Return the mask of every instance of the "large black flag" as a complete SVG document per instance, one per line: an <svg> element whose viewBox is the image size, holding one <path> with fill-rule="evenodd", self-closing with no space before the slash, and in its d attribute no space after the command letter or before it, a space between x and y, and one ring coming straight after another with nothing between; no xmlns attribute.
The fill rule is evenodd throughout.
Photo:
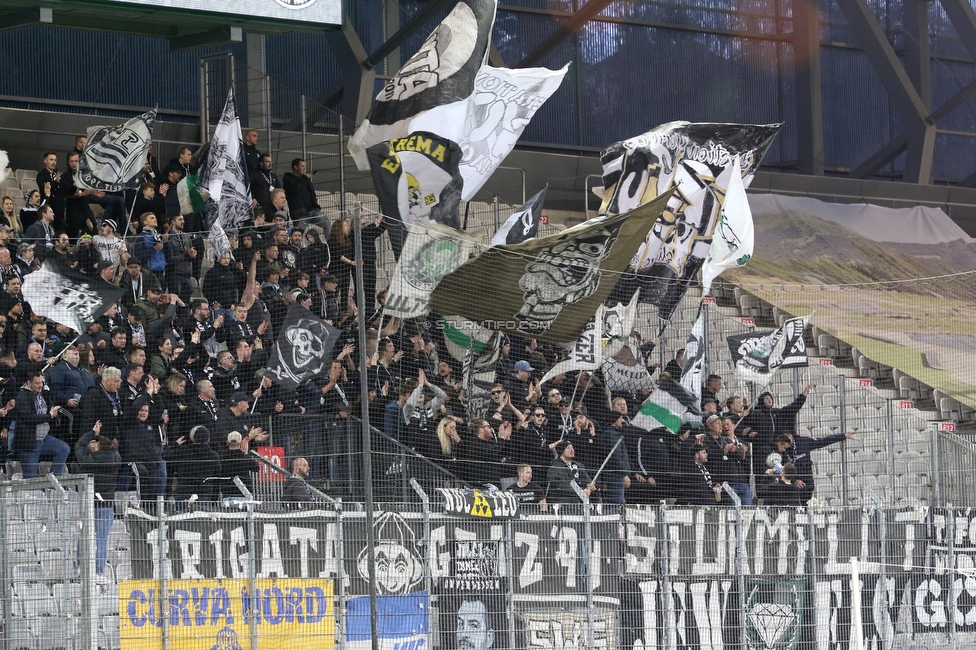
<svg viewBox="0 0 976 650"><path fill-rule="evenodd" d="M332 360L334 346L342 331L327 324L298 303L294 301L290 306L277 340L276 350L269 362L268 372L270 377L285 389L292 389L308 379L327 372Z"/></svg>
<svg viewBox="0 0 976 650"><path fill-rule="evenodd" d="M91 278L47 258L41 268L25 277L22 289L25 299L30 305L33 312L82 333L104 313L125 292L122 288L104 281L99 277Z"/></svg>

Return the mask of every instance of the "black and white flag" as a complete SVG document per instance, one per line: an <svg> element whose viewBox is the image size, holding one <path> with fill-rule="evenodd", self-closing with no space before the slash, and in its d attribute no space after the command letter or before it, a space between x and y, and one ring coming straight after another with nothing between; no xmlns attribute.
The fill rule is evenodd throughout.
<svg viewBox="0 0 976 650"><path fill-rule="evenodd" d="M152 110L117 126L93 127L88 130L87 142L79 156L78 172L74 177L74 182L79 188L110 192L115 192L139 188L139 176L144 166L151 140L157 111Z"/></svg>
<svg viewBox="0 0 976 650"><path fill-rule="evenodd" d="M418 130L430 130L410 123L416 118L436 108L468 100L474 94L476 77L487 59L498 0L461 0L448 15L428 37L417 53L413 55L385 85L376 97L368 116L350 139L348 148L359 169L364 172L371 168L366 152L371 146L384 141L405 137Z"/></svg>
<svg viewBox="0 0 976 650"><path fill-rule="evenodd" d="M779 329L740 334L727 337L729 348L736 365L734 374L741 379L754 382L764 387L780 368L803 367L808 365L807 352L803 335L807 324L813 313L807 316L788 319Z"/></svg>
<svg viewBox="0 0 976 650"><path fill-rule="evenodd" d="M57 323L63 324L80 333L84 332L125 292L122 288L106 282L99 277L91 278L48 259L44 261L41 268L25 277L22 289L25 299L30 305L33 312Z"/></svg>
<svg viewBox="0 0 976 650"><path fill-rule="evenodd" d="M431 310L441 314L457 314L474 321L486 324L491 321L496 329L517 329L524 335L547 342L564 343L576 341L617 282L620 274L670 197L670 191L624 215L596 217L557 234L512 245L494 246L444 277L431 295ZM491 292L490 299L472 300L473 296L485 295L486 290Z"/></svg>
<svg viewBox="0 0 976 650"><path fill-rule="evenodd" d="M382 213L387 217L388 231L395 256L399 261L406 236L406 229L415 221L423 217L454 229L460 229L459 209L463 182L459 173L461 150L457 144L433 133L418 132L406 137L383 142L369 147L367 152L377 195Z"/></svg>
<svg viewBox="0 0 976 650"><path fill-rule="evenodd" d="M704 309L700 309L698 317L690 332L686 343L682 368L682 375L679 381L683 388L694 395L700 402L701 396L703 374L707 351L707 346L705 340L705 323L706 313Z"/></svg>
<svg viewBox="0 0 976 650"><path fill-rule="evenodd" d="M251 201L248 178L244 156L240 121L236 112L233 88L230 88L220 120L214 132L204 166L200 173L199 186L206 189L213 201L217 203L216 214L211 214L211 221L220 225L224 230L233 229L251 216Z"/></svg>
<svg viewBox="0 0 976 650"><path fill-rule="evenodd" d="M277 340L276 351L269 362L268 375L277 383L287 390L294 388L309 378L327 373L333 357L333 349L341 333L340 329L332 327L294 301L289 308Z"/></svg>
<svg viewBox="0 0 976 650"><path fill-rule="evenodd" d="M513 213L499 229L491 240L491 245L517 244L537 237L542 216L542 210L548 185L528 200L521 209Z"/></svg>
<svg viewBox="0 0 976 650"><path fill-rule="evenodd" d="M762 159L780 128L780 124L762 125L671 122L657 127L641 135L614 144L602 153L603 179L601 214L620 214L650 200L671 187L675 191L668 205L631 261L631 273L620 283L629 293L637 284L641 292L641 302L658 305L660 318L666 322L707 258L720 212L731 184L734 164L738 161L738 171L743 187L748 187Z"/></svg>

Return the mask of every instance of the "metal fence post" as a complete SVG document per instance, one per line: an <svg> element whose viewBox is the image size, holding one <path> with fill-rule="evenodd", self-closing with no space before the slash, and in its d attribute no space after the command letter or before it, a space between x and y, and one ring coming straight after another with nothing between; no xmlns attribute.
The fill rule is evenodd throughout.
<svg viewBox="0 0 976 650"><path fill-rule="evenodd" d="M415 478L410 478L410 484L414 490L419 496L422 502L423 524L424 554L424 580L425 586L428 596L428 602L432 595L432 578L430 569L432 561L431 550L431 543L430 504L429 497L426 492Z"/></svg>
<svg viewBox="0 0 976 650"><path fill-rule="evenodd" d="M93 477L88 476L78 490L84 515L82 522L79 564L80 562L82 591L87 597L81 600L81 615L84 622L82 640L85 648L97 648L96 588L95 579L95 565L96 557L94 491ZM67 494L54 476L48 475L62 495L64 503L68 502Z"/></svg>
<svg viewBox="0 0 976 650"><path fill-rule="evenodd" d="M492 200L493 230L493 234L499 230L500 225L499 204L498 195L494 193Z"/></svg>
<svg viewBox="0 0 976 650"><path fill-rule="evenodd" d="M591 557L592 553L592 527L589 498L574 479L570 485L582 502L583 508L584 530L584 540L583 555L585 566L587 617L587 647L595 649L594 620L594 593Z"/></svg>
<svg viewBox="0 0 976 650"><path fill-rule="evenodd" d="M258 648L258 619L257 614L260 610L260 595L257 588L256 561L256 548L254 517L254 498L251 492L240 478L235 475L234 483L245 497L246 501L246 519L247 523L249 555L248 562L248 580L251 597L250 604L250 611L248 616L251 641L251 648Z"/></svg>
<svg viewBox="0 0 976 650"><path fill-rule="evenodd" d="M727 482L723 482L722 489L733 499L736 515L735 529L736 541L736 550L735 567L738 589L740 594L739 611L739 622L740 644L743 649L748 647L747 631L745 624L745 599L744 556L745 552L743 532L742 505L741 499Z"/></svg>
<svg viewBox="0 0 976 650"><path fill-rule="evenodd" d="M941 451L940 447L941 437L938 423L932 423L931 448L933 487L933 493L932 505L938 505L942 503L941 468Z"/></svg>
<svg viewBox="0 0 976 650"><path fill-rule="evenodd" d="M948 563L947 571L948 577L949 593L952 594L955 569L955 513L951 500L946 506L947 517L946 524ZM949 632L950 650L955 650L956 646L956 622L954 612L950 610L948 617L949 621Z"/></svg>
<svg viewBox="0 0 976 650"><path fill-rule="evenodd" d="M841 466L842 482L842 502L845 507L849 505L849 493L848 448L846 437L842 442ZM847 405L846 400L846 382L844 377L840 376L838 387L840 406L840 423L841 431L846 432L846 409Z"/></svg>
<svg viewBox="0 0 976 650"><path fill-rule="evenodd" d="M201 58L199 63L200 89L200 136L201 142L206 143L209 139L209 97L207 85L207 63L205 58Z"/></svg>
<svg viewBox="0 0 976 650"><path fill-rule="evenodd" d="M159 617L162 623L162 650L169 650L169 619L167 591L168 591L169 565L166 561L168 553L167 534L165 519L165 504L164 497L160 495L156 499L158 525L157 550L158 555L159 601Z"/></svg>
<svg viewBox="0 0 976 650"><path fill-rule="evenodd" d="M336 645L342 650L345 646L347 620L345 616L347 605L347 595L345 590L344 541L342 518L343 512L341 499L337 499L335 504L336 520L336 556L337 568L336 577L338 584L337 594L338 602L337 618L341 613L338 626L340 637Z"/></svg>
<svg viewBox="0 0 976 650"><path fill-rule="evenodd" d="M345 166L344 168L346 146L344 132L344 119L340 114L338 122L339 156L339 162L340 210L343 218L345 218L345 208L346 210L345 199L346 188L345 181Z"/></svg>
<svg viewBox="0 0 976 650"><path fill-rule="evenodd" d="M267 134L267 146L269 154L271 154L273 160L277 160L277 156L274 154L272 145L273 141L272 126L271 101L271 81L269 75L264 75L264 82L265 87L264 92L265 110Z"/></svg>
<svg viewBox="0 0 976 650"><path fill-rule="evenodd" d="M893 415L893 399L886 399L886 406L887 446L889 481L893 481L895 476L895 441ZM895 493L894 489L888 489L888 503L891 508L895 508Z"/></svg>
<svg viewBox="0 0 976 650"><path fill-rule="evenodd" d="M671 570L671 550L670 529L665 520L668 507L666 502L661 502L659 510L659 520L662 532L663 546L665 550L661 564L662 577L661 581L664 600L665 616L664 633L665 647L669 650L677 647L676 630L669 624L674 618L674 603L672 595Z"/></svg>
<svg viewBox="0 0 976 650"><path fill-rule="evenodd" d="M7 628L9 630L13 599L11 586L12 582L12 569L10 556L10 544L3 544L0 553L0 579L2 583L0 587L0 598L2 598L2 612L3 620L8 621ZM5 481L0 491L0 539L9 540L8 524L11 518L9 508L12 497L10 483ZM14 647L8 630L3 636L3 650L10 650Z"/></svg>
<svg viewBox="0 0 976 650"><path fill-rule="evenodd" d="M302 124L301 127L301 136L302 158L307 160L308 155L307 148L307 130L308 128L307 123L308 119L307 110L307 98L304 94L300 96L300 111Z"/></svg>

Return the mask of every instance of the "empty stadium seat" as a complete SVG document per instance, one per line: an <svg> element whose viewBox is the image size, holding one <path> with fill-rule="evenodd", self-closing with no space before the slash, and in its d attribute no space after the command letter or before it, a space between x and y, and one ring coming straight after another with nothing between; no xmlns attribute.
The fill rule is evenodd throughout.
<svg viewBox="0 0 976 650"><path fill-rule="evenodd" d="M62 617L75 616L79 616L81 612L82 589L80 583L75 582L73 583L56 583L53 587L53 596L59 608L59 612Z"/></svg>
<svg viewBox="0 0 976 650"><path fill-rule="evenodd" d="M20 584L14 598L19 599L21 612L25 618L32 619L41 616L57 616L57 605L47 586L41 583Z"/></svg>

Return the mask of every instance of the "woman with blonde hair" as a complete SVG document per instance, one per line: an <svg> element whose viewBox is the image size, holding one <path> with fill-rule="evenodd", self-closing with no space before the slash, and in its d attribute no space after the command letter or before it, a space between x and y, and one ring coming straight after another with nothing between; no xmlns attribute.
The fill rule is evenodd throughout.
<svg viewBox="0 0 976 650"><path fill-rule="evenodd" d="M457 431L457 423L455 419L451 417L444 417L439 422L436 431L437 438L440 446L443 459L456 460L457 456L456 446L462 443L459 433Z"/></svg>
<svg viewBox="0 0 976 650"><path fill-rule="evenodd" d="M353 238L351 220L347 219L339 219L332 226L328 243L331 254L331 264L328 271L338 279L337 288L337 294L341 311L345 311L349 294L352 273L357 263Z"/></svg>
<svg viewBox="0 0 976 650"><path fill-rule="evenodd" d="M0 200L0 210L2 210L2 214L0 214L0 225L7 225L12 228L15 238L19 239L23 232L22 225L19 216L16 211L13 199L8 196L3 196Z"/></svg>

